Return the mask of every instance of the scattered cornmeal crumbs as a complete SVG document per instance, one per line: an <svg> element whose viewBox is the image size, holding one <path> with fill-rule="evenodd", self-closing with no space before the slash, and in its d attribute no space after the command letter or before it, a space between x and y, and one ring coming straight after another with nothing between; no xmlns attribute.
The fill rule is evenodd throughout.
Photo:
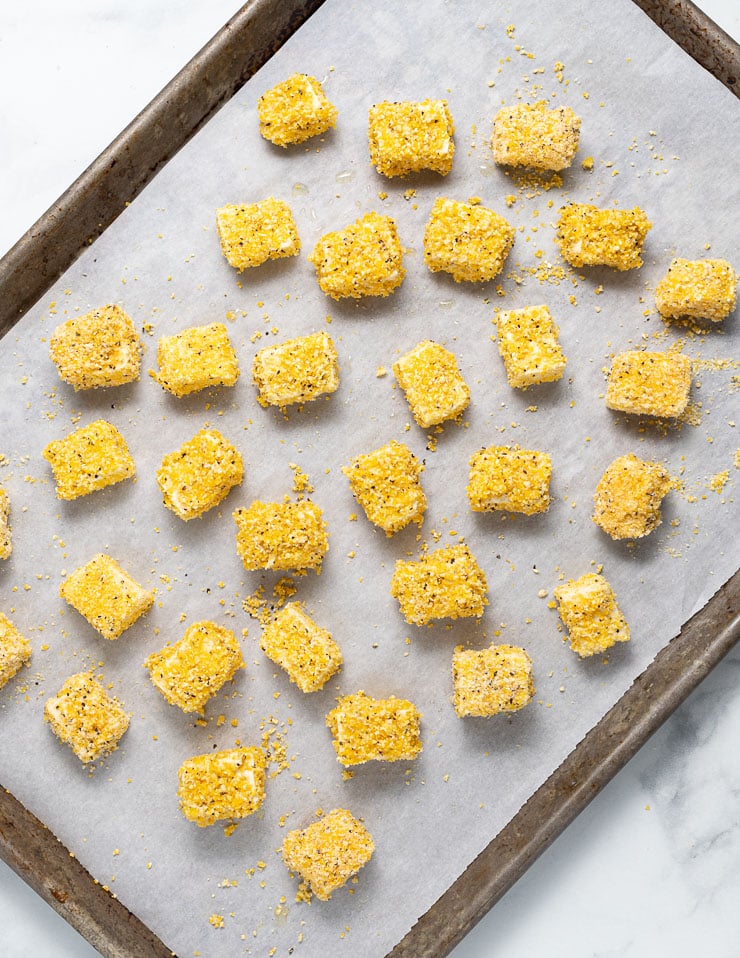
<svg viewBox="0 0 740 958"><path fill-rule="evenodd" d="M9 519L10 513L10 499L5 489L0 485L0 559L8 559L12 553L12 544L11 531Z"/></svg>
<svg viewBox="0 0 740 958"><path fill-rule="evenodd" d="M541 305L515 310L497 312L496 318L499 352L504 362L508 382L511 387L525 389L532 385L556 381L562 378L567 363L558 339L559 332L546 305Z"/></svg>
<svg viewBox="0 0 740 958"><path fill-rule="evenodd" d="M81 316L72 318L57 327L52 334L50 342L50 355L58 370L61 379L70 384L77 390L116 386L137 380L140 373L141 343L131 318L117 305L106 305Z"/></svg>
<svg viewBox="0 0 740 958"><path fill-rule="evenodd" d="M103 420L96 420L88 425L77 429L63 439L51 441L42 452L44 457L49 463L55 478L57 498L64 500L72 500L102 489L131 477L135 474L135 466L124 438L115 426Z"/></svg>
<svg viewBox="0 0 740 958"><path fill-rule="evenodd" d="M70 574L60 586L59 593L100 635L109 640L115 640L153 606L154 593L142 587L108 555L100 553Z"/></svg>
<svg viewBox="0 0 740 958"><path fill-rule="evenodd" d="M455 711L459 717L472 716L489 716L502 712L512 712L522 709L532 698L535 692L531 659L524 649L509 645L492 645L487 649L479 650L465 649L461 646L456 647L452 660L452 667Z"/></svg>
<svg viewBox="0 0 740 958"><path fill-rule="evenodd" d="M101 684L90 671L73 675L66 680L57 695L48 699L44 707L44 717L59 740L70 747L78 758L85 764L93 762L117 748L120 739L128 728L130 717L116 698L109 695Z"/></svg>
<svg viewBox="0 0 740 958"><path fill-rule="evenodd" d="M556 241L566 262L575 267L592 266L606 266L622 271L642 266L641 252L645 238L652 225L642 209L636 207L630 210L612 209L601 209L592 205L574 203L561 208L557 226Z"/></svg>
<svg viewBox="0 0 740 958"><path fill-rule="evenodd" d="M570 646L579 656L584 657L605 651L617 642L630 640L630 630L617 605L613 590L605 578L599 574L589 573L576 580L570 580L553 591L559 606L559 614L569 633Z"/></svg>
<svg viewBox="0 0 740 958"><path fill-rule="evenodd" d="M203 429L177 450L165 456L156 474L156 480L162 492L164 504L184 521L199 517L220 503L243 478L243 461L240 453L217 429Z"/></svg>
<svg viewBox="0 0 740 958"><path fill-rule="evenodd" d="M207 325L189 328L175 335L161 337L158 342L157 354L159 371L150 370L149 375L162 387L177 397L182 397L209 387L235 385L239 375L237 356L229 338L227 330L223 323L213 323Z"/></svg>
<svg viewBox="0 0 740 958"><path fill-rule="evenodd" d="M525 450L517 446L491 446L474 453L470 460L470 469L467 493L472 510L477 512L496 511L507 511L531 515L547 511L550 504L549 486L552 472L551 457L546 453L534 450Z"/></svg>
<svg viewBox="0 0 740 958"><path fill-rule="evenodd" d="M321 396L335 392L339 385L339 371L337 351L332 340L325 331L302 337L293 338L282 343L263 348L255 355L253 363L253 379L259 390L258 400L263 407L271 405L283 408L293 404L311 401Z"/></svg>
<svg viewBox="0 0 740 958"><path fill-rule="evenodd" d="M309 500L302 500L294 503L269 503L255 501L249 507L236 510L233 514L237 529L236 538L237 551L247 571L270 569L285 571L313 569L319 574L323 558L328 548L328 534L321 509Z"/></svg>
<svg viewBox="0 0 740 958"><path fill-rule="evenodd" d="M291 602L279 611L265 626L260 638L260 648L274 662L286 671L289 677L303 692L308 693L320 690L332 675L336 674L342 663L341 650L328 631L317 625L302 608L300 602Z"/></svg>
<svg viewBox="0 0 740 958"><path fill-rule="evenodd" d="M383 529L388 536L404 528L411 522L422 523L427 501L419 478L424 467L405 444L392 440L385 445L373 451L353 458L349 466L341 468L347 477L354 496L363 509L369 521Z"/></svg>
<svg viewBox="0 0 740 958"><path fill-rule="evenodd" d="M456 282L483 282L493 279L503 268L506 259L514 243L515 229L507 221L492 210L479 205L454 201L444 197L436 198L424 235L424 259L431 272L443 271L451 274Z"/></svg>
<svg viewBox="0 0 740 958"><path fill-rule="evenodd" d="M438 619L482 616L487 600L487 581L483 571L466 545L461 544L435 550L422 556L418 561L397 560L391 582L391 595L398 600L401 613L409 624L422 625Z"/></svg>
<svg viewBox="0 0 740 958"><path fill-rule="evenodd" d="M178 775L179 783L177 792L182 812L186 818L201 827L207 827L221 820L231 820L243 818L256 812L263 803L265 795L265 755L260 747L250 746L199 755L185 761L180 767Z"/></svg>
<svg viewBox="0 0 740 958"><path fill-rule="evenodd" d="M12 678L30 661L32 651L30 643L14 626L12 622L2 613L0 613L0 689Z"/></svg>
<svg viewBox="0 0 740 958"><path fill-rule="evenodd" d="M295 256L300 253L300 242L291 210L284 201L270 197L260 202L249 205L227 205L217 210L217 229L223 254L231 266L240 271L263 264L266 260Z"/></svg>
<svg viewBox="0 0 740 958"><path fill-rule="evenodd" d="M691 383L691 361L681 353L674 352L628 351L615 356L608 377L605 402L608 408L632 414L671 418L676 418L683 413L688 403Z"/></svg>
<svg viewBox="0 0 740 958"><path fill-rule="evenodd" d="M414 759L422 749L420 734L420 712L410 701L392 696L386 699L376 699L366 695L362 690L340 698L336 707L327 714L326 723L332 733L337 759L343 766L348 767L371 761L397 761Z"/></svg>
<svg viewBox="0 0 740 958"><path fill-rule="evenodd" d="M670 489L672 484L669 473L661 463L644 461L630 453L617 459L608 466L598 484L595 492L593 521L613 539L632 539L646 536L661 523L660 507L663 499Z"/></svg>
<svg viewBox="0 0 740 958"><path fill-rule="evenodd" d="M335 299L374 296L387 296L400 286L405 274L402 262L402 249L394 220L371 211L343 230L327 233L317 243L308 259L315 267L319 286L324 293Z"/></svg>
<svg viewBox="0 0 740 958"><path fill-rule="evenodd" d="M497 164L515 167L523 167L539 171L562 171L570 166L578 149L581 120L568 106L548 110L543 100L533 105L521 104L501 108L494 118L492 144L494 159Z"/></svg>
<svg viewBox="0 0 740 958"><path fill-rule="evenodd" d="M470 390L460 372L454 354L436 342L426 340L421 342L393 364L393 372L404 393L415 420L420 427L425 428L460 417L469 404Z"/></svg>
<svg viewBox="0 0 740 958"><path fill-rule="evenodd" d="M656 306L661 316L667 319L678 319L684 317L720 322L732 312L736 304L737 275L730 263L723 259L711 259L691 260L676 258L671 263L667 273L656 286L655 295Z"/></svg>
<svg viewBox="0 0 740 958"><path fill-rule="evenodd" d="M445 175L451 171L454 154L454 125L446 100L426 100L418 102L382 102L371 107L369 113L368 137L371 161L379 173L388 177L404 176L410 173L428 170Z"/></svg>
<svg viewBox="0 0 740 958"><path fill-rule="evenodd" d="M287 147L324 133L335 126L338 112L325 95L321 83L313 77L306 74L295 74L264 93L257 102L260 135L277 146Z"/></svg>

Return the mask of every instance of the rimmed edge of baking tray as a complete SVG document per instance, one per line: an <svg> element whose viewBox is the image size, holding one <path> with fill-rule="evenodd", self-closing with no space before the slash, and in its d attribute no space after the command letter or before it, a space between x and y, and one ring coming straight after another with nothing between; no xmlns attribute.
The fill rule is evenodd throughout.
<svg viewBox="0 0 740 958"><path fill-rule="evenodd" d="M320 0L250 0L154 99L0 261L0 336L5 334L116 217L156 173L324 1ZM440 958L453 948L657 729L740 638L740 573L736 573L689 622L505 827L395 947L388 958ZM6 790L0 787L0 857L107 958L164 958L173 954L141 921L98 884L53 834ZM672 39L735 94L739 95L740 47L689 0L633 0Z"/></svg>

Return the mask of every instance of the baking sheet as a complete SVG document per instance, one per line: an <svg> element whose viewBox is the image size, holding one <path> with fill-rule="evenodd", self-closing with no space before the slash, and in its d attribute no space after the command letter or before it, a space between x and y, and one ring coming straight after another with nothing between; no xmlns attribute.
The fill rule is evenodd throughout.
<svg viewBox="0 0 740 958"><path fill-rule="evenodd" d="M3 406L17 411L5 480L13 496L16 555L2 582L37 649L29 695L3 693L3 734L24 744L3 782L53 828L86 865L175 949L215 954L289 948L303 934L305 948L382 955L429 906L680 627L737 565L731 542L717 555L717 537L737 519L730 483L717 492L705 486L733 463L731 369L721 362L701 372L701 423L658 435L608 414L599 399L609 354L665 329L649 309L650 291L673 255L732 255L737 239L724 196L707 200L706 185L723 179L680 133L677 107L660 103L660 76L686 70L687 82L705 84L716 118L737 106L631 7L609 15L635 25L632 51L603 49L583 18L561 14L562 34L546 38L524 10L489 23L442 4L436 11L467 51L441 50L433 66L399 62L413 28L388 11L323 9L167 169L4 343ZM330 522L331 549L321 576L298 581L298 594L343 644L347 666L329 690L305 701L258 656L255 628L240 607L259 579L239 570L229 506L291 491L291 461L307 472ZM492 602L481 624L409 631L386 592L394 558L418 549L413 530L387 541L359 520L339 468L352 455L394 436L428 459L424 482L431 503L421 538L462 533L488 573ZM116 298L143 324L153 324L146 358L153 364L156 335L235 313L231 327L244 376L236 389L175 404L149 380L100 397L73 395L57 382L41 340L65 314ZM291 767L272 780L263 818L243 823L231 837L193 832L176 811L172 776L183 757L211 746L259 740L263 724L287 735ZM557 191L525 190L492 167L485 142L494 109L538 84L559 103L577 102L585 121L582 151L598 161L591 176L576 167ZM157 700L140 665L146 653L181 634L180 612L247 626L248 673L207 710L208 728L197 728ZM476 195L521 226L499 301L493 289L465 288L426 273L420 254L422 226L437 194ZM409 253L404 287L383 304L336 305L322 297L304 257L317 237L374 207L394 215ZM558 261L549 225L564 198L644 205L655 224L640 274L542 282L526 270ZM293 905L294 887L274 853L286 828L307 823L315 808L340 803L363 815L381 849L350 896L338 894L326 909ZM457 126L458 156L450 178L386 183L368 169L365 152L365 112L374 99L447 95ZM411 769L362 769L344 783L322 724L336 688L411 696L425 714L425 753ZM121 749L90 779L58 747L39 721L43 701L80 662L97 662L136 717ZM664 527L633 551L608 544L590 521L590 495L601 470L627 444L684 472L684 490L667 504ZM152 475L160 458L209 419L242 447L248 465L245 484L216 515L186 526L162 509ZM486 645L496 634L528 648L535 660L539 702L509 721L464 723L449 707L449 658L455 642ZM327 327L341 352L342 388L331 400L284 420L257 407L248 374L253 352L266 342ZM466 461L472 450L500 439L554 452L557 500L543 521L471 516L465 506ZM428 335L454 348L474 393L467 427L447 426L431 452L388 376L376 379L376 368ZM105 645L55 597L62 570L69 570L106 547L143 580L159 586L162 605L114 646ZM139 480L72 505L57 503L39 450L46 441L101 413L121 426L137 461ZM589 568L602 561L636 637L607 664L575 662L557 635L557 618L536 593ZM546 301L559 321L573 382L515 396L507 387L491 337L493 305L523 305ZM212 219L215 206L270 193L291 201L305 245L303 257L236 278L219 256ZM254 102L261 91L296 68L327 77L326 91L341 109L339 129L315 149L277 153L255 135ZM730 324L705 340L689 339L688 354L711 361L737 353ZM63 774L72 821L59 820L58 796L37 794ZM324 42L330 29L355 39L351 52ZM432 28L414 23L413 43L438 44ZM28 773L28 746L44 759L44 772ZM706 129L713 112L705 109L686 128ZM210 914L224 914L224 929L209 926ZM552 70L557 59L566 65L561 84ZM163 895L178 905L160 915ZM686 335L671 329L661 346ZM20 384L31 407L16 404Z"/></svg>

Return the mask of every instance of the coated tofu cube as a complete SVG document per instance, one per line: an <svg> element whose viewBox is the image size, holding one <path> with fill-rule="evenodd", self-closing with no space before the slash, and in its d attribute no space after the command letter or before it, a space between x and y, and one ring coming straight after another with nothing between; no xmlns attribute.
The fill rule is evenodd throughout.
<svg viewBox="0 0 740 958"><path fill-rule="evenodd" d="M225 324L214 323L203 326L190 328L172 336L164 336L159 339L157 353L159 372L150 370L149 375L163 388L179 398L209 387L235 385L239 375L237 356L229 338Z"/></svg>
<svg viewBox="0 0 740 958"><path fill-rule="evenodd" d="M253 379L259 390L258 400L263 407L271 405L283 408L296 403L303 403L334 392L339 387L339 371L337 351L332 340L326 332L319 332L308 336L293 338L282 343L263 348L255 356L253 364Z"/></svg>
<svg viewBox="0 0 740 958"><path fill-rule="evenodd" d="M409 701L392 696L386 699L375 699L360 691L338 699L338 705L327 714L326 723L331 731L338 761L346 767L362 764L369 761L386 761L413 760L423 748L420 737L420 711Z"/></svg>
<svg viewBox="0 0 740 958"><path fill-rule="evenodd" d="M684 411L688 403L691 380L691 361L681 353L672 352L628 351L615 356L608 376L606 396L606 406L611 409L632 414L672 418L680 416Z"/></svg>
<svg viewBox="0 0 740 958"><path fill-rule="evenodd" d="M534 104L518 104L500 109L494 119L492 142L494 160L498 164L514 167L523 167L539 171L562 171L570 166L579 146L581 119L568 107L547 109L544 101Z"/></svg>
<svg viewBox="0 0 740 958"><path fill-rule="evenodd" d="M662 500L673 485L668 472L662 464L641 460L631 453L615 460L606 469L599 482L595 491L593 521L613 539L634 539L647 535L661 523L660 511Z"/></svg>
<svg viewBox="0 0 740 958"><path fill-rule="evenodd" d="M398 600L401 613L409 624L422 625L438 619L468 617L481 617L487 602L487 582L485 574L465 544L441 548L424 555L417 561L397 560L391 583L391 595Z"/></svg>
<svg viewBox="0 0 740 958"><path fill-rule="evenodd" d="M652 225L642 209L637 207L628 210L612 209L601 209L592 205L574 203L561 208L557 228L556 241L565 260L574 267L593 266L606 266L622 271L640 267L642 247L647 234Z"/></svg>
<svg viewBox="0 0 740 958"><path fill-rule="evenodd" d="M58 370L61 379L73 386L75 390L116 386L134 381L139 378L142 346L132 320L122 309L115 305L107 305L62 323L54 330L50 343L50 355Z"/></svg>
<svg viewBox="0 0 740 958"><path fill-rule="evenodd" d="M488 649L480 650L464 649L460 645L454 651L452 665L454 697L454 707L458 717L473 716L489 716L502 712L518 711L528 704L535 692L531 659L524 649L508 645L492 645Z"/></svg>
<svg viewBox="0 0 740 958"><path fill-rule="evenodd" d="M605 578L597 573L588 573L576 580L570 580L554 590L554 596L559 605L559 615L569 633L570 646L579 656L584 657L603 652L618 642L628 641L630 637L629 627L618 607L613 590Z"/></svg>
<svg viewBox="0 0 740 958"><path fill-rule="evenodd" d="M196 712L202 714L209 699L244 666L240 645L233 632L210 621L200 621L189 626L180 641L148 656L143 665L149 670L152 683L159 689L169 703L178 706L185 713Z"/></svg>
<svg viewBox="0 0 740 958"><path fill-rule="evenodd" d="M30 643L14 626L12 622L2 613L0 613L0 690L12 678L30 661L32 651Z"/></svg>
<svg viewBox="0 0 740 958"><path fill-rule="evenodd" d="M370 521L385 531L388 536L404 528L411 522L422 523L427 501L419 479L424 467L405 444L392 440L385 445L369 453L354 457L349 465L341 470L348 478L353 494Z"/></svg>
<svg viewBox="0 0 740 958"><path fill-rule="evenodd" d="M310 138L324 133L335 126L338 112L325 95L321 83L313 77L305 74L295 74L264 93L257 102L260 135L274 144L283 147L301 143Z"/></svg>
<svg viewBox="0 0 740 958"><path fill-rule="evenodd" d="M236 541L238 553L247 571L261 570L300 571L312 569L320 573L323 558L328 548L328 534L321 509L309 500L302 500L297 502L271 503L255 501L246 509L238 509L233 514L237 528Z"/></svg>
<svg viewBox="0 0 740 958"><path fill-rule="evenodd" d="M181 810L186 818L201 827L207 827L221 820L236 820L251 815L259 809L265 798L265 775L266 759L263 751L259 746L236 748L195 756L185 761L180 767L178 774L178 796Z"/></svg>
<svg viewBox="0 0 740 958"><path fill-rule="evenodd" d="M410 407L415 420L420 427L427 428L460 417L469 404L470 391L460 372L454 354L436 342L424 340L393 364L393 371Z"/></svg>
<svg viewBox="0 0 740 958"><path fill-rule="evenodd" d="M63 439L51 441L43 451L43 456L50 464L55 479L57 498L64 500L72 500L117 483L135 475L135 466L124 438L115 426L103 420L98 420L76 430Z"/></svg>
<svg viewBox="0 0 740 958"><path fill-rule="evenodd" d="M730 263L722 259L703 259L694 261L677 258L672 261L666 274L656 286L655 299L658 311L664 318L675 319L686 317L720 322L735 309L736 299L737 275Z"/></svg>
<svg viewBox="0 0 740 958"><path fill-rule="evenodd" d="M9 521L10 507L10 502L8 494L4 488L0 485L0 559L8 559L12 553L12 545L11 530Z"/></svg>
<svg viewBox="0 0 740 958"><path fill-rule="evenodd" d="M285 670L290 678L303 692L308 693L320 690L332 675L336 674L342 663L341 650L328 631L317 625L306 613L298 602L291 602L279 611L265 627L260 638L260 648L271 660Z"/></svg>
<svg viewBox="0 0 740 958"><path fill-rule="evenodd" d="M290 207L283 201L270 197L255 204L227 205L217 210L216 219L222 252L230 265L241 272L246 268L259 266L268 260L296 256L300 251L300 241Z"/></svg>
<svg viewBox="0 0 740 958"><path fill-rule="evenodd" d="M456 282L484 282L492 279L501 271L515 240L515 229L502 217L492 210L482 206L454 201L444 197L436 198L424 235L424 258L429 269L434 272L443 271L451 274Z"/></svg>
<svg viewBox="0 0 740 958"><path fill-rule="evenodd" d="M454 125L446 100L426 100L418 102L382 102L371 107L369 114L369 128L368 135L371 161L379 173L387 177L397 177L424 170L429 170L445 175L451 171L454 154Z"/></svg>
<svg viewBox="0 0 740 958"><path fill-rule="evenodd" d="M62 584L59 591L60 595L106 639L115 640L153 606L154 592L145 589L123 570L117 562L106 554L97 554L89 562L75 570Z"/></svg>
<svg viewBox="0 0 740 958"><path fill-rule="evenodd" d="M534 450L525 450L516 446L491 446L474 453L470 460L469 483L467 493L472 510L476 512L499 511L515 512L530 515L546 512L550 504L549 486L552 472L551 457L546 453Z"/></svg>
<svg viewBox="0 0 740 958"><path fill-rule="evenodd" d="M200 516L220 503L234 487L240 484L243 478L243 463L241 455L236 448L215 429L202 430L175 451L166 455L156 475L157 482L163 494L163 503L184 521Z"/></svg>
<svg viewBox="0 0 740 958"><path fill-rule="evenodd" d="M319 285L322 291L334 299L389 295L402 283L405 273L402 263L402 249L394 220L390 217L369 212L345 229L325 234L318 242L309 258L315 267Z"/></svg>
<svg viewBox="0 0 740 958"><path fill-rule="evenodd" d="M74 674L66 680L57 695L48 699L44 707L44 717L59 740L70 746L76 756L85 764L91 763L116 749L121 738L128 728L130 717L118 699L109 695L104 687L94 676L92 671Z"/></svg>
<svg viewBox="0 0 740 958"><path fill-rule="evenodd" d="M567 363L558 339L559 331L547 307L543 305L508 311L499 311L496 319L498 335L498 348L505 365L508 383L511 387L525 389L532 385L556 381L562 378Z"/></svg>

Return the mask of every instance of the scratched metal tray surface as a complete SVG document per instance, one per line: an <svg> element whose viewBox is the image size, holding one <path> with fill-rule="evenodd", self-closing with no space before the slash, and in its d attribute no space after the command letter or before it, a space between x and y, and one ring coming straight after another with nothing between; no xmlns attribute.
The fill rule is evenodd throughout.
<svg viewBox="0 0 740 958"><path fill-rule="evenodd" d="M0 261L0 335L5 335L74 260L119 214L155 174L321 4L321 0L253 0L244 6ZM559 767L390 953L395 958L446 955L630 758L740 638L740 573L736 573L684 627ZM54 835L7 791L0 786L0 856L107 958L163 956L173 954L140 920L99 886ZM740 85L740 47L688 1L635 1L670 37L737 96Z"/></svg>

